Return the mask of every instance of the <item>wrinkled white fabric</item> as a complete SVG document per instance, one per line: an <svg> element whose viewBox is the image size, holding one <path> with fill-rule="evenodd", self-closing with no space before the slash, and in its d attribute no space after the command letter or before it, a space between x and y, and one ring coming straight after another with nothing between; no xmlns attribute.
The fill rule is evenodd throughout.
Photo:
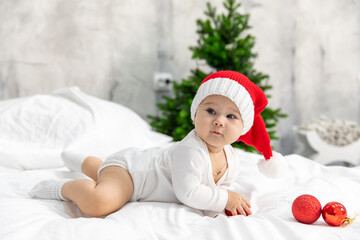
<svg viewBox="0 0 360 240"><path fill-rule="evenodd" d="M85 153L93 156L104 157L120 149L136 147L144 149L162 145L172 141L171 137L152 131L150 125L132 110L119 104L94 97L83 92L77 87L72 87L55 90L51 95L36 95L28 97L13 99L0 102L0 165L16 169L42 169L60 167L65 166L60 156L64 149L78 153Z"/></svg>
<svg viewBox="0 0 360 240"><path fill-rule="evenodd" d="M314 224L301 224L294 219L291 212L291 206L294 199L302 194L310 194L318 198L322 206L331 201L338 201L346 207L349 217L353 217L356 212L360 212L359 202L360 196L360 168L330 167L325 167L313 161L297 155L284 156L289 164L288 172L284 178L276 179L267 178L258 171L257 163L261 156L249 154L234 148L239 158L241 168L233 186L235 191L245 196L251 204L253 215L246 217L242 216L226 217L220 214L217 218L204 217L203 212L182 204L155 202L130 202L118 211L103 218L91 218L83 214L74 203L51 200L32 199L26 194L40 181L50 179L83 178L83 176L75 172L69 172L68 168L63 168L21 171L0 166L0 240L9 240L25 239L34 240L63 239L73 240L124 239L204 239L208 240L229 239L272 239L276 240L301 239L306 240L310 239L329 240L346 239L353 240L360 239L360 222L358 218L349 226L345 228L333 227L327 225L321 217Z"/></svg>

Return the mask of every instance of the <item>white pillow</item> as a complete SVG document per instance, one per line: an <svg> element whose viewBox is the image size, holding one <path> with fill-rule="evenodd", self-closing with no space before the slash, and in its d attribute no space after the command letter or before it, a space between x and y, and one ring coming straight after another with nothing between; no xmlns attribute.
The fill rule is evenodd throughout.
<svg viewBox="0 0 360 240"><path fill-rule="evenodd" d="M76 96L74 99L88 108L92 114L94 124L90 129L77 140L66 146L66 150L71 150L69 151L84 153L90 156L96 156L102 158L110 155L119 150L130 147L137 147L143 149L164 145L170 142L172 138L166 135L152 131L150 125L134 112L128 108L118 104L87 95L82 92L77 88L72 88L71 96ZM59 90L55 93L68 95L68 91Z"/></svg>
<svg viewBox="0 0 360 240"><path fill-rule="evenodd" d="M126 147L135 147L146 148L164 144L171 141L170 137L152 131L149 125L134 112L124 106L90 96L82 92L76 87L56 90L52 95L37 95L29 97L9 100L0 102L0 165L11 168L26 169L51 168L64 166L60 156L65 148L102 157Z"/></svg>

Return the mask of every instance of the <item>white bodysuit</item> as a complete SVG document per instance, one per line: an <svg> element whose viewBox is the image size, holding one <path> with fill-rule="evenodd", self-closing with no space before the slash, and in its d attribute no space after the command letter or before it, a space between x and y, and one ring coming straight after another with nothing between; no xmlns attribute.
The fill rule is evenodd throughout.
<svg viewBox="0 0 360 240"><path fill-rule="evenodd" d="M234 149L229 145L225 146L224 148L228 163L228 168L216 185L213 178L211 162L206 144L201 140L193 129L182 141L176 143L168 148L152 148L145 150L134 148L127 149L119 151L107 158L101 166L99 172L106 167L111 166L120 166L128 170L133 179L134 187L134 193L130 201L149 201L183 203L193 208L204 210L204 214L208 216L214 216L224 211L228 198L227 189L231 189L230 184L236 179L239 167Z"/></svg>

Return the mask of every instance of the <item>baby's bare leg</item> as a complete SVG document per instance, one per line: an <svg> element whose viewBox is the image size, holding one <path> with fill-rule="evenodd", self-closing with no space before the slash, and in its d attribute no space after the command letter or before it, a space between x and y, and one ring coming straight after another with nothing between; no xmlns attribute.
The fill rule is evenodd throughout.
<svg viewBox="0 0 360 240"><path fill-rule="evenodd" d="M130 200L133 194L134 189L132 179L128 171L118 166L111 166L105 168L100 172L98 181L97 182L87 179L82 179L70 181L65 183L62 189L62 195L66 198L76 203L83 212L91 216L98 217L107 215L118 210Z"/></svg>
<svg viewBox="0 0 360 240"><path fill-rule="evenodd" d="M81 169L83 173L92 179L96 182L97 182L98 178L98 171L100 166L103 162L102 160L96 157L88 156L90 157L85 158L85 160L83 161Z"/></svg>

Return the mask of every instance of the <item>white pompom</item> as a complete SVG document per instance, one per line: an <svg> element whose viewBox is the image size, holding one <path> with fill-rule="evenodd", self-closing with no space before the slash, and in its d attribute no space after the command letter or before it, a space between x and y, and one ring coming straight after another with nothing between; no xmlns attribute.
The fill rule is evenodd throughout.
<svg viewBox="0 0 360 240"><path fill-rule="evenodd" d="M281 154L274 151L273 150L273 155L269 160L261 159L258 164L258 167L260 171L261 172L266 176L272 178L279 178L285 176L288 168L286 160Z"/></svg>

